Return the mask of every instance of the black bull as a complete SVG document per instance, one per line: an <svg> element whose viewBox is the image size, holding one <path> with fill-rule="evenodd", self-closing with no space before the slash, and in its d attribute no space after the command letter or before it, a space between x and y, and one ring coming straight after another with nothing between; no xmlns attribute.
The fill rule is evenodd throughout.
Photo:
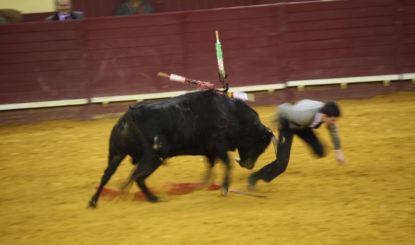
<svg viewBox="0 0 415 245"><path fill-rule="evenodd" d="M113 128L110 136L108 165L103 175L99 186L89 203L90 207L95 207L101 192L121 162L127 155L131 156L133 164L137 165L130 177L128 184L135 181L150 202L155 202L159 199L146 187L145 179L153 173L162 163L167 158L182 155L202 155L206 157L210 166L206 179L207 180L216 159L220 159L225 165L225 172L222 187L223 194L227 193L229 185L229 177L231 169L229 156L227 152L237 149L240 157L239 164L244 168L252 169L259 155L263 153L269 144L273 136L272 131L262 124L256 112L243 101L230 98L215 90L204 90L157 102L142 103L130 108L119 120Z"/></svg>

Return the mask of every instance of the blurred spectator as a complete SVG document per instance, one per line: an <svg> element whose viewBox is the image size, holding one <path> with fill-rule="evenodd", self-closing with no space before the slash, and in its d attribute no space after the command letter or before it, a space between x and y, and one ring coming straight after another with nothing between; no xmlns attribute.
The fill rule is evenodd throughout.
<svg viewBox="0 0 415 245"><path fill-rule="evenodd" d="M55 0L56 11L55 14L50 16L45 19L48 21L62 21L79 19L83 19L84 17L84 13L79 11L72 11L72 4L71 0Z"/></svg>
<svg viewBox="0 0 415 245"><path fill-rule="evenodd" d="M121 4L117 10L116 9L115 15L122 16L127 16L139 14L143 14L152 13L153 9L150 3L146 0L127 0L122 4Z"/></svg>
<svg viewBox="0 0 415 245"><path fill-rule="evenodd" d="M22 16L21 12L18 11L13 9L0 9L0 24L18 23L22 22Z"/></svg>

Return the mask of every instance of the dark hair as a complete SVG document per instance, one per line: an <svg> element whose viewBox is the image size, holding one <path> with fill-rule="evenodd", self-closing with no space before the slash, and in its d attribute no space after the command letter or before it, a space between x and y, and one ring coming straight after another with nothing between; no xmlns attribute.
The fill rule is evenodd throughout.
<svg viewBox="0 0 415 245"><path fill-rule="evenodd" d="M320 112L330 117L339 117L341 116L341 112L339 107L338 107L337 103L333 101L328 101L330 102L326 102L322 108L321 107Z"/></svg>

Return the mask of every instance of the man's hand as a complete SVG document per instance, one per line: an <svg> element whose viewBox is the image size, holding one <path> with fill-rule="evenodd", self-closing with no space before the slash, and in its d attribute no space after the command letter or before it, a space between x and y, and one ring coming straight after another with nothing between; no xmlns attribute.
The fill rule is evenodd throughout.
<svg viewBox="0 0 415 245"><path fill-rule="evenodd" d="M343 153L341 149L336 149L334 151L335 153L335 157L338 163L342 165L346 163L346 161Z"/></svg>

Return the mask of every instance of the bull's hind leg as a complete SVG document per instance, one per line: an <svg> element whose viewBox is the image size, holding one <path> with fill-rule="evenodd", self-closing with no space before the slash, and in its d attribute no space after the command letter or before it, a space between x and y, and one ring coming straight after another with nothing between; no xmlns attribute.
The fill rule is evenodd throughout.
<svg viewBox="0 0 415 245"><path fill-rule="evenodd" d="M135 180L138 186L142 191L143 193L150 202L156 202L160 199L152 193L147 187L145 183L145 179L149 176L161 165L162 161L163 160L157 159L148 160L150 159L144 159L142 160L141 160L139 165L135 170L131 177L131 180Z"/></svg>
<svg viewBox="0 0 415 245"><path fill-rule="evenodd" d="M212 180L212 176L213 168L215 164L215 157L213 156L207 156L208 163L207 170L202 180L202 184L204 187L208 187Z"/></svg>
<svg viewBox="0 0 415 245"><path fill-rule="evenodd" d="M95 208L97 204L100 194L102 191L104 186L107 184L111 177L114 173L123 159L124 159L126 155L125 154L121 154L119 155L110 155L108 165L104 172L103 176L102 176L100 184L95 194L94 194L89 202L89 207Z"/></svg>

